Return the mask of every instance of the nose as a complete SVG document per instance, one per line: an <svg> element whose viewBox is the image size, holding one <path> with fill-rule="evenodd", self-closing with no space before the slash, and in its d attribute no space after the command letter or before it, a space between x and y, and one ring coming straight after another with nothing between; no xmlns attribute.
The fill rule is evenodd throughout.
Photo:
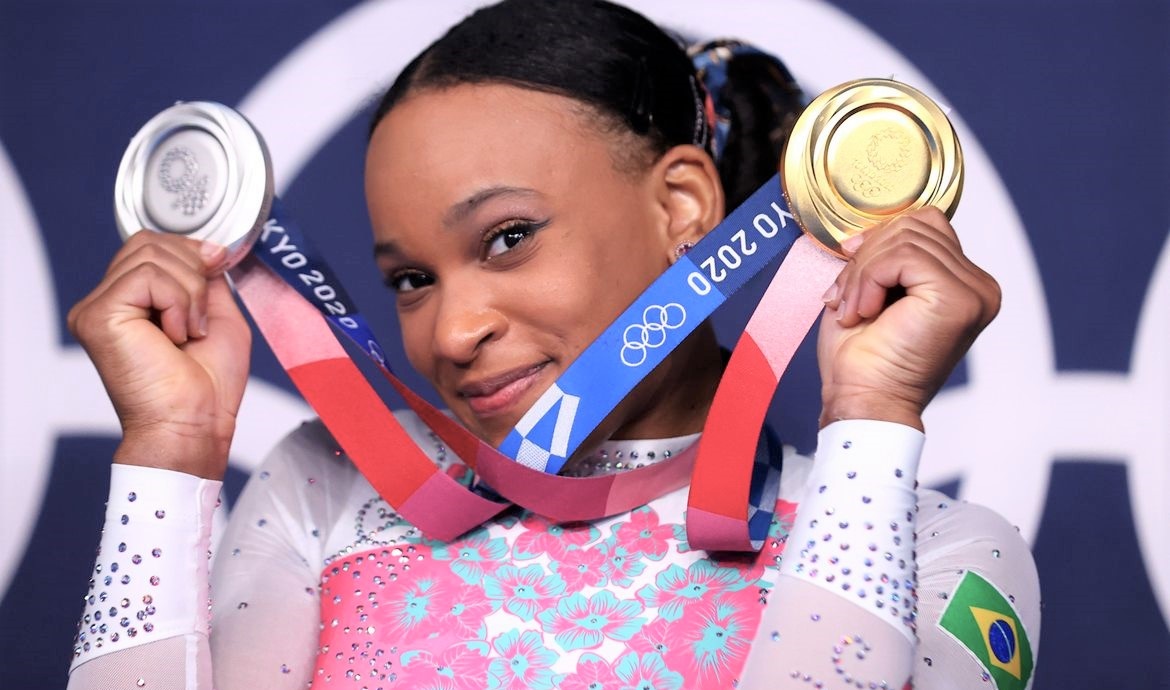
<svg viewBox="0 0 1170 690"><path fill-rule="evenodd" d="M433 346L436 355L458 365L466 365L474 360L484 345L503 336L509 324L506 315L493 305L490 291L477 281L452 282L448 280L442 291L441 300L434 327Z"/></svg>

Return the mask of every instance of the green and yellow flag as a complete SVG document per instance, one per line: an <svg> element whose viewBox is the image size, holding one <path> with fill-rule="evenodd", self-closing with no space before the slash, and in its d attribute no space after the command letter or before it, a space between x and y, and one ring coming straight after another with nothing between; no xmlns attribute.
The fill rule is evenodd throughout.
<svg viewBox="0 0 1170 690"><path fill-rule="evenodd" d="M994 585L976 573L968 571L959 583L940 619L938 625L970 651L986 669L994 681L997 690L1022 690L1026 688L1034 667L1033 651L1027 633L1012 604Z"/></svg>

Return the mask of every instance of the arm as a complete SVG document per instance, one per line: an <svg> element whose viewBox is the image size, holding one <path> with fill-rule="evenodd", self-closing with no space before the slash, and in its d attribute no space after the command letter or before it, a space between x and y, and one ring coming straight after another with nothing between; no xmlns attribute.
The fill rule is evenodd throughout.
<svg viewBox="0 0 1170 690"><path fill-rule="evenodd" d="M112 687L124 680L132 687L145 687L147 673L162 687L207 687L206 604L207 583L206 558L212 504L224 471L249 364L250 331L234 301L224 275L226 256L224 248L175 236L143 232L130 239L114 257L100 283L69 312L68 325L96 366L120 420L123 438L115 454L106 529L95 569L95 589L87 596L70 683L71 687ZM159 572L138 573L158 566Z"/></svg>
<svg viewBox="0 0 1170 690"><path fill-rule="evenodd" d="M919 431L897 423L853 420L835 423L820 431L818 453L783 554L778 582L770 593L740 685L746 689L856 686L901 689L910 677L914 658L915 497L914 484L923 438Z"/></svg>
<svg viewBox="0 0 1170 690"><path fill-rule="evenodd" d="M302 463L321 459L314 446L302 446L296 433L278 447L249 484L234 509L230 525L216 554L210 594L214 610L209 610L209 551L212 519L221 483L183 473L135 466L114 465L105 528L71 669L69 689L78 690L118 687L187 690L254 688L292 689L306 687L316 652L318 614L315 564L321 556L303 527L322 511L321 502L307 501L297 488L303 482Z"/></svg>
<svg viewBox="0 0 1170 690"><path fill-rule="evenodd" d="M220 483L177 472L133 466L115 465L112 471L105 525L77 637L68 688L75 690L121 687L146 687L179 690L211 686L208 650L207 566L211 535L211 518L219 495Z"/></svg>
<svg viewBox="0 0 1170 690"><path fill-rule="evenodd" d="M749 667L754 683L782 687L833 686L844 680L856 687L901 688L910 682L916 658L917 569L914 536L916 521L915 481L922 440L922 412L977 336L998 312L1000 297L997 283L963 254L957 235L941 211L927 207L902 216L842 243L851 258L825 296L826 308L817 338L823 402L818 458L784 556L780 578L766 612L757 645L784 639L764 671L760 661Z"/></svg>
<svg viewBox="0 0 1170 690"><path fill-rule="evenodd" d="M993 511L927 490L914 493L914 475L923 436L906 426L888 423L846 421L832 424L821 432L818 456L785 551L777 584L770 594L740 688L843 687L842 682L899 689L912 680L915 687L933 690L977 690L988 687L991 678L1001 690L1029 688L1040 632L1040 598L1038 576L1028 545L1011 525Z"/></svg>

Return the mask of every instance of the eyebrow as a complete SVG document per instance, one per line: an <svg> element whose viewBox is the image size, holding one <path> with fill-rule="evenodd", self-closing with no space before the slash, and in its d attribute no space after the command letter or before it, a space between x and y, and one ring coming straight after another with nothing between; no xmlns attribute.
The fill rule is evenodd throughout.
<svg viewBox="0 0 1170 690"><path fill-rule="evenodd" d="M463 200L453 205L444 216L442 223L446 227L452 227L458 224L482 205L490 200L503 196L516 196L527 197L539 195L534 189L501 185L486 188L475 192Z"/></svg>
<svg viewBox="0 0 1170 690"><path fill-rule="evenodd" d="M374 243L373 254L375 258L382 256L399 254L399 251L397 247L393 242L386 241Z"/></svg>
<svg viewBox="0 0 1170 690"><path fill-rule="evenodd" d="M533 189L506 185L499 185L479 190L451 206L442 219L442 225L446 228L451 228L457 225L485 203L496 198L509 196L526 197L538 196L539 192ZM391 241L376 242L373 249L374 256L396 255L400 253L396 244Z"/></svg>

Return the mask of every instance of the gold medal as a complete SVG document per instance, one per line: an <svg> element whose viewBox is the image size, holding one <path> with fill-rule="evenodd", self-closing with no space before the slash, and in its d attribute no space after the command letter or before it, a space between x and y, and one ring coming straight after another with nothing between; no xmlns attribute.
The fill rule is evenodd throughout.
<svg viewBox="0 0 1170 690"><path fill-rule="evenodd" d="M958 204L963 180L962 152L954 130L943 111L924 94L904 84L883 78L851 81L824 92L810 103L796 122L781 159L783 192L801 227L829 251L842 256L840 242L894 216L928 205L938 206L949 218Z"/></svg>

